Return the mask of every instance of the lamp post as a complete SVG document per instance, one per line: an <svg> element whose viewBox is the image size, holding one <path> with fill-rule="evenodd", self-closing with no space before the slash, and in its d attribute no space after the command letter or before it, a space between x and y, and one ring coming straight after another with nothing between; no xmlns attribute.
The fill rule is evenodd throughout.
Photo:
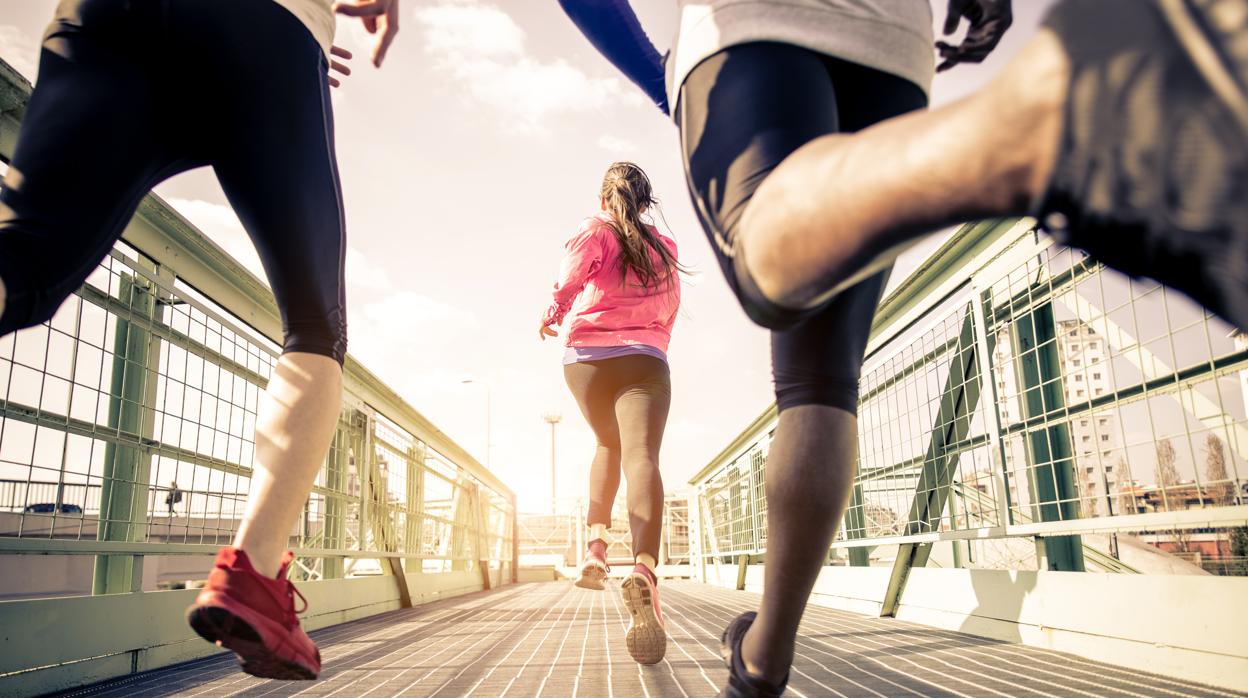
<svg viewBox="0 0 1248 698"><path fill-rule="evenodd" d="M543 416L544 420L551 426L551 511L553 517L556 513L556 426L561 420L561 415L557 413L549 413Z"/></svg>
<svg viewBox="0 0 1248 698"><path fill-rule="evenodd" d="M477 384L484 387L486 395L486 451L485 464L488 470L491 464L492 439L491 428L491 392L489 384L485 382L470 378L461 381L462 384Z"/></svg>

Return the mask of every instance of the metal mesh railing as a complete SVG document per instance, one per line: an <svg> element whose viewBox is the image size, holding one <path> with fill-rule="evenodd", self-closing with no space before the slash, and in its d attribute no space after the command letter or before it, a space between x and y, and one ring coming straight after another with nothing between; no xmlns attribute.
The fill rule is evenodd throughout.
<svg viewBox="0 0 1248 698"><path fill-rule="evenodd" d="M518 518L518 546L521 564L574 566L580 564L588 541L588 529L585 524L588 504L583 498L563 500L557 508L560 513L548 514L520 514ZM685 494L665 494L658 563L665 565L686 565L690 558L690 522L689 499ZM611 527L607 531L607 558L615 564L630 564L633 557L631 536L625 496L622 491L614 502Z"/></svg>
<svg viewBox="0 0 1248 698"><path fill-rule="evenodd" d="M858 464L851 502L832 551L846 551L851 564L889 563L898 546L958 540L952 564L1015 567L1046 557L1053 568L1146 571L1124 557L1120 535L1181 560L1198 550L1204 569L1237 569L1234 531L1248 522L1248 338L1178 294L1152 282L1131 279L1093 263L1082 253L1055 245L1022 222L966 226L882 305L860 384ZM766 553L765 463L776 420L774 406L695 478L697 545L704 560ZM1045 541L1045 552L1021 540L1026 535Z"/></svg>
<svg viewBox="0 0 1248 698"><path fill-rule="evenodd" d="M137 586L133 567L138 555L210 553L233 538L244 510L254 454L257 402L278 356L277 347L179 279L175 271L121 243L49 323L0 338L0 552L127 553L100 556L89 579L69 581L69 588L115 591ZM304 579L377 572L380 558L401 556L426 572L500 565L512 561L512 495L459 452L449 457L399 423L408 407L349 392L333 445L289 545L299 551L300 574Z"/></svg>

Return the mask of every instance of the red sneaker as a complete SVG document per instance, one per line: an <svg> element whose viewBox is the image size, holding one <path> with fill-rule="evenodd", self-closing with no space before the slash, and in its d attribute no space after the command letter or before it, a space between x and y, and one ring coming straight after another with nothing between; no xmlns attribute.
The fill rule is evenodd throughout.
<svg viewBox="0 0 1248 698"><path fill-rule="evenodd" d="M604 582L609 571L609 567L606 562L606 542L600 539L595 539L588 544L587 554L581 566L580 576L575 583L577 587L595 590L601 590L605 588Z"/></svg>
<svg viewBox="0 0 1248 698"><path fill-rule="evenodd" d="M256 571L243 551L232 547L224 547L220 551L206 585L187 612L187 622L204 639L235 652L244 672L258 677L293 680L309 680L317 678L321 664L318 648L300 626L297 615L307 608L306 600L285 576L294 555L288 551L283 558L281 567L275 579L264 577ZM304 602L304 609L296 610L294 600L296 595Z"/></svg>
<svg viewBox="0 0 1248 698"><path fill-rule="evenodd" d="M626 636L626 646L633 659L639 663L647 665L657 663L664 658L666 646L666 636L660 609L657 580L652 571L639 562L620 587L623 599L631 617L631 623Z"/></svg>

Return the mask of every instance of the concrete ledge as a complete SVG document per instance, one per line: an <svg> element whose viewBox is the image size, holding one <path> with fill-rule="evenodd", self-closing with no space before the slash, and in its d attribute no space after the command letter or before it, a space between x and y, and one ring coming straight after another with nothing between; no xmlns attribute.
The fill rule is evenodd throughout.
<svg viewBox="0 0 1248 698"><path fill-rule="evenodd" d="M522 583L535 582L546 582L555 581L561 578L560 574L554 566L526 567L521 566L518 571L518 581Z"/></svg>
<svg viewBox="0 0 1248 698"><path fill-rule="evenodd" d="M878 616L881 610L891 570L885 567L853 567L829 566L822 570L813 590L810 602L821 606L858 613ZM736 588L737 566L723 564L719 565L707 564L705 583L732 589ZM746 570L745 590L762 594L765 574L763 565L750 565Z"/></svg>
<svg viewBox="0 0 1248 698"><path fill-rule="evenodd" d="M1248 578L1180 575L1152 575L919 568L911 571L896 616L904 621L1074 654L1091 660L1242 691L1248 672ZM811 597L811 604L878 617L892 569L883 567L827 567L822 570ZM707 564L705 582L730 589L736 586L736 566ZM746 572L746 591L761 592L764 572L762 565L751 565Z"/></svg>
<svg viewBox="0 0 1248 698"><path fill-rule="evenodd" d="M33 695L79 686L215 654L222 651L204 642L184 623L184 610L193 602L198 590L182 590L0 602L0 695ZM300 619L306 629L313 630L399 609L398 589L393 577L378 576L300 583L296 585L309 601L309 612ZM456 571L443 573L406 575L414 605L483 590L479 571ZM491 584L496 589L502 581L498 570L493 570Z"/></svg>
<svg viewBox="0 0 1248 698"><path fill-rule="evenodd" d="M926 625L1070 653L1093 660L1238 690L1244 688L1248 665L1248 578L1174 575L1125 575L1086 573L948 569L916 569L911 572L897 612L897 618Z"/></svg>

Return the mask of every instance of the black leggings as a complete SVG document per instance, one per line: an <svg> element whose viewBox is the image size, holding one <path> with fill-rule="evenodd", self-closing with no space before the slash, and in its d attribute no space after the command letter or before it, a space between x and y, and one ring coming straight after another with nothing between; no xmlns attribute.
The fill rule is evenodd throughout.
<svg viewBox="0 0 1248 698"><path fill-rule="evenodd" d="M621 466L628 484L627 501L634 554L648 553L658 560L663 510L663 487L659 467L659 453L670 404L670 379L668 365L653 356L631 355L598 361L579 362L565 366L565 380L596 437L597 445L590 476L590 503L586 524L611 524L612 507L619 487Z"/></svg>
<svg viewBox="0 0 1248 698"><path fill-rule="evenodd" d="M826 134L856 131L891 117L926 107L926 97L919 87L901 78L784 43L753 43L727 48L698 65L682 84L677 115L689 187L706 234L734 293L742 299L733 268L732 245L742 214L758 186L783 159L809 141ZM773 371L779 410L806 404L830 405L856 414L860 371L872 321L888 275L886 270L845 291L819 313L788 330L772 332Z"/></svg>
<svg viewBox="0 0 1248 698"><path fill-rule="evenodd" d="M44 38L38 78L0 198L0 276L8 292L0 335L46 321L110 251L145 194L160 181L188 169L210 164L258 251L281 312L285 351L313 352L342 361L347 347L344 284L345 237L325 58L319 44L301 22L275 2L250 0L63 0Z"/></svg>

